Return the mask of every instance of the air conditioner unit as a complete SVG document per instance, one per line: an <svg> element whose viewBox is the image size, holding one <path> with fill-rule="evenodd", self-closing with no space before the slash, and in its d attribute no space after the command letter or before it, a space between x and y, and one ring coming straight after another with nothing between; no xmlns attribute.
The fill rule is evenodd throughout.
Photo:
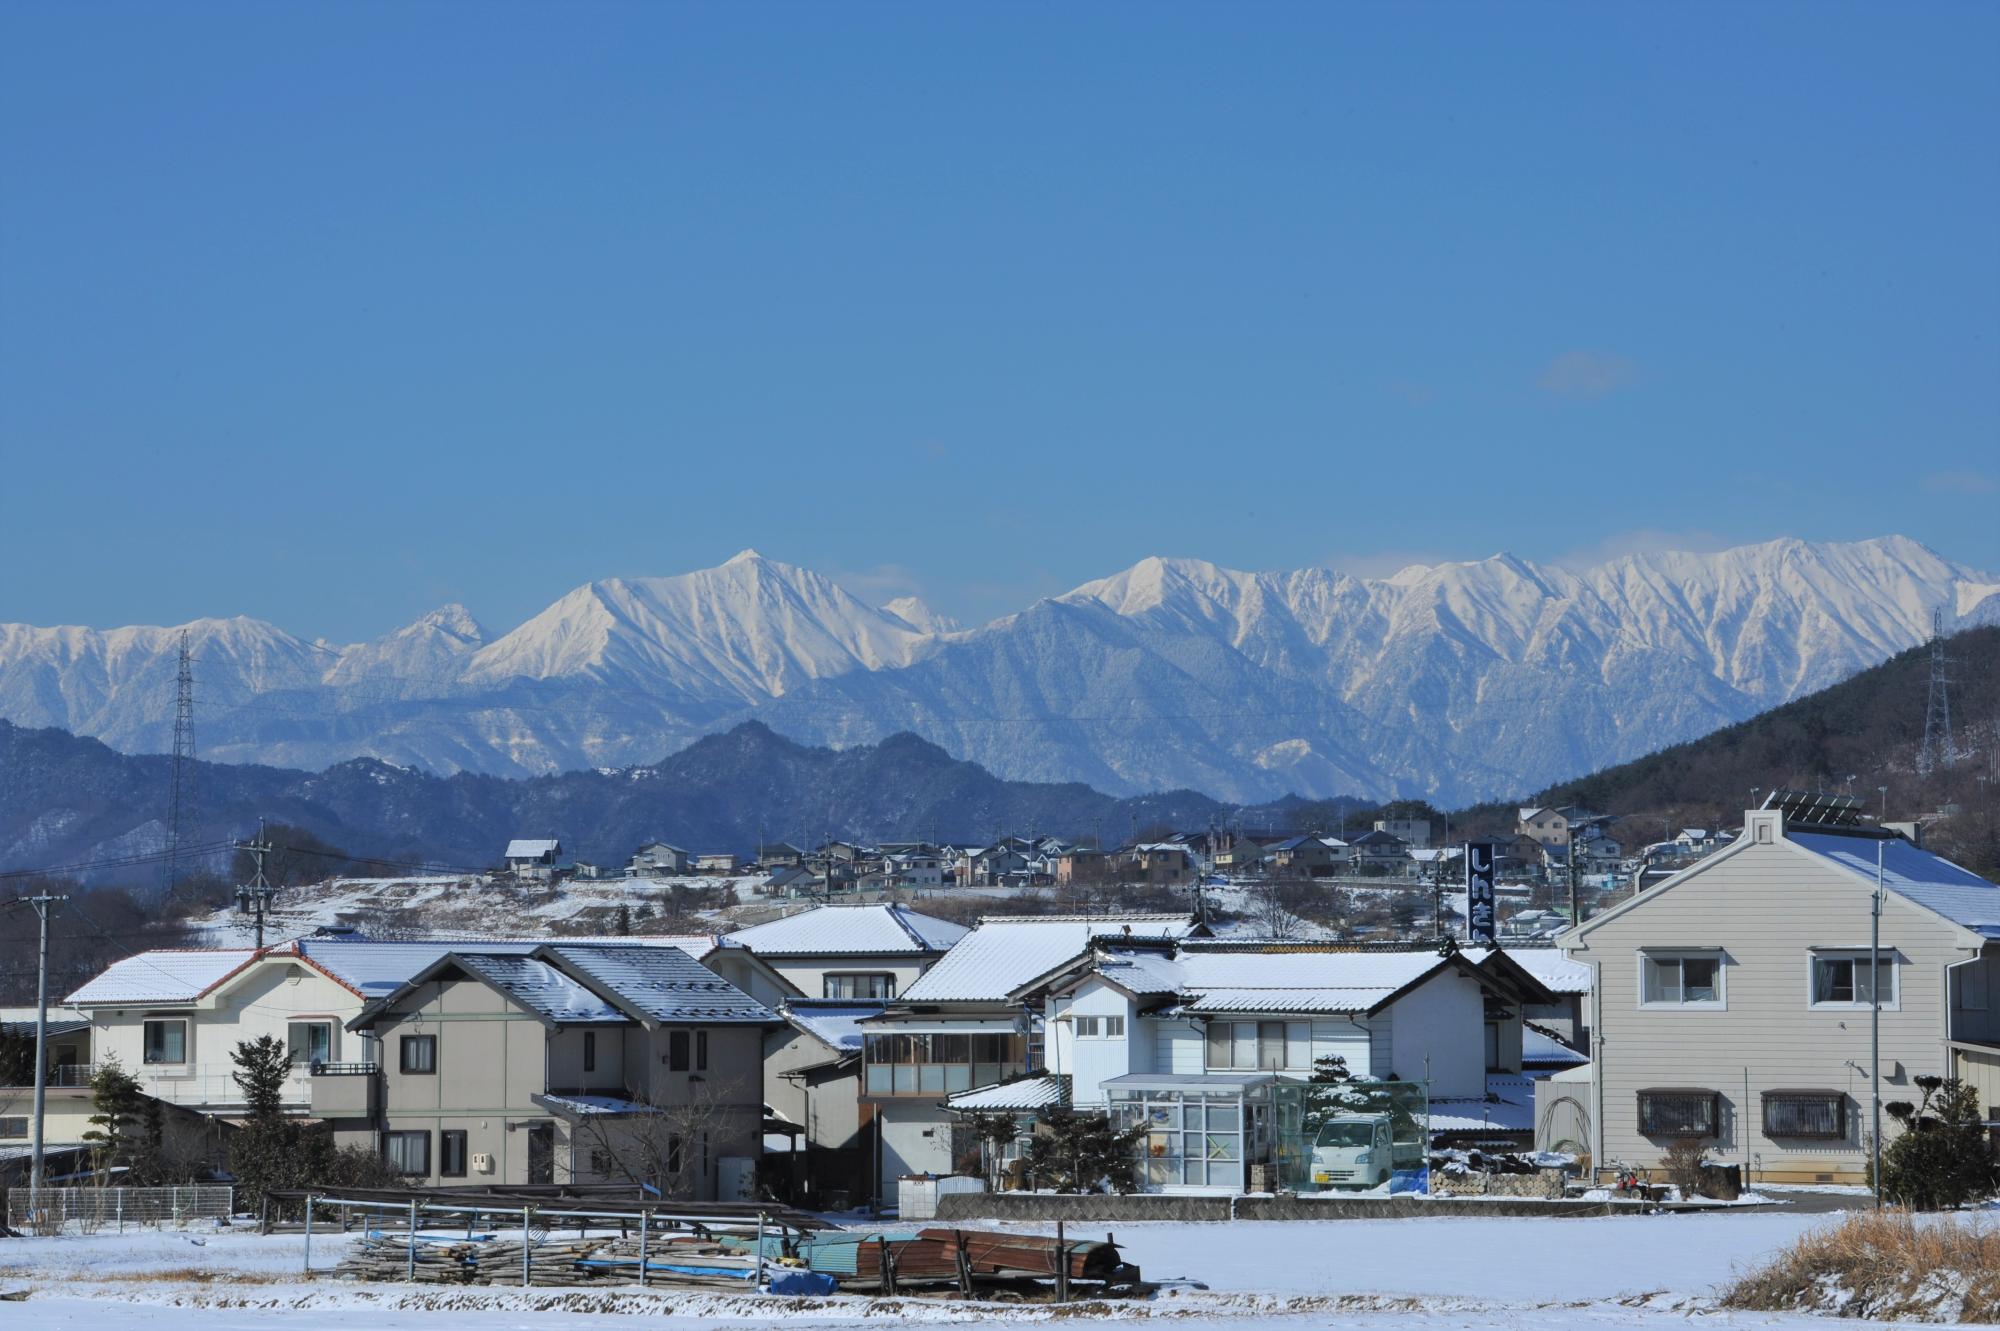
<svg viewBox="0 0 2000 1331"><path fill-rule="evenodd" d="M482 1174L489 1174L493 1172L493 1156L488 1153L474 1153L471 1157L471 1166L474 1172Z"/></svg>

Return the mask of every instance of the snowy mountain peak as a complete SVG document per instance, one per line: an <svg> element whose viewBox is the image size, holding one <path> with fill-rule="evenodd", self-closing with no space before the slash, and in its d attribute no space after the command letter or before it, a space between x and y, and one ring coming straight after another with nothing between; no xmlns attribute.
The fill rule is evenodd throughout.
<svg viewBox="0 0 2000 1331"><path fill-rule="evenodd" d="M725 566L748 562L763 561L764 557L755 548L744 548L726 562Z"/></svg>
<svg viewBox="0 0 2000 1331"><path fill-rule="evenodd" d="M905 596L891 600L882 607L884 611L920 633L931 634L944 634L960 631L962 626L956 619L936 612L917 596Z"/></svg>
<svg viewBox="0 0 2000 1331"><path fill-rule="evenodd" d="M452 601L426 614L410 627L433 629L470 643L483 643L486 638L485 630L465 606Z"/></svg>

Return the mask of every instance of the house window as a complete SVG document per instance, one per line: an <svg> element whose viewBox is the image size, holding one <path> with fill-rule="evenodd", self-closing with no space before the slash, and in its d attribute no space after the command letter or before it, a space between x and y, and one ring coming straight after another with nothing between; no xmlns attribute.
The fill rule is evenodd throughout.
<svg viewBox="0 0 2000 1331"><path fill-rule="evenodd" d="M1721 955L1714 952L1657 953L1641 953L1642 983L1642 1003L1647 1006L1724 1007L1724 983Z"/></svg>
<svg viewBox="0 0 2000 1331"><path fill-rule="evenodd" d="M681 1138L677 1135L669 1136L666 1155L666 1172L669 1177L677 1177L683 1172L683 1151Z"/></svg>
<svg viewBox="0 0 2000 1331"><path fill-rule="evenodd" d="M823 997L831 999L892 999L895 995L894 975L889 973L836 973L823 976Z"/></svg>
<svg viewBox="0 0 2000 1331"><path fill-rule="evenodd" d="M437 1064L437 1036L427 1035L402 1035L399 1042L399 1068L402 1073L414 1075L435 1075Z"/></svg>
<svg viewBox="0 0 2000 1331"><path fill-rule="evenodd" d="M709 1065L709 1033L705 1030L699 1030L695 1032L694 1045L694 1055L695 1071L706 1071Z"/></svg>
<svg viewBox="0 0 2000 1331"><path fill-rule="evenodd" d="M583 1069L586 1073L595 1071L597 1062L596 1031L584 1031L582 1039L582 1057Z"/></svg>
<svg viewBox="0 0 2000 1331"><path fill-rule="evenodd" d="M1719 1135L1719 1097L1715 1092L1699 1089L1651 1089L1638 1092L1638 1117L1640 1134L1653 1137L1715 1137Z"/></svg>
<svg viewBox="0 0 2000 1331"><path fill-rule="evenodd" d="M1125 1032L1125 1018L1121 1015L1109 1016L1080 1016L1075 1018L1076 1034L1079 1038L1123 1039Z"/></svg>
<svg viewBox="0 0 2000 1331"><path fill-rule="evenodd" d="M1846 1095L1835 1091L1804 1090L1800 1091L1768 1091L1762 1095L1763 1132L1767 1137L1830 1140L1844 1140L1847 1134Z"/></svg>
<svg viewBox="0 0 2000 1331"><path fill-rule="evenodd" d="M143 1031L143 1060L145 1064L182 1064L186 1062L187 1024L186 1019L158 1019L145 1021Z"/></svg>
<svg viewBox="0 0 2000 1331"><path fill-rule="evenodd" d="M671 1072L685 1072L689 1070L690 1062L690 1043L689 1032L681 1029L669 1032L667 1061Z"/></svg>
<svg viewBox="0 0 2000 1331"><path fill-rule="evenodd" d="M1262 1070L1306 1069L1311 1063L1310 1023L1277 1021L1211 1021L1207 1028L1207 1066L1213 1069Z"/></svg>
<svg viewBox="0 0 2000 1331"><path fill-rule="evenodd" d="M310 1066L332 1061L332 1024L328 1022L293 1022L288 1024L288 1045L289 1059L292 1064Z"/></svg>
<svg viewBox="0 0 2000 1331"><path fill-rule="evenodd" d="M391 1131L384 1134L384 1160L395 1173L406 1175L427 1176L430 1172L430 1135L428 1131Z"/></svg>
<svg viewBox="0 0 2000 1331"><path fill-rule="evenodd" d="M1813 1006L1850 1007L1871 1006L1877 986L1871 982L1871 969L1880 983L1880 1002L1886 1006L1894 1006L1896 999L1894 956L1886 950L1881 953L1876 967L1872 968L1867 951L1833 951L1821 950L1812 955L1811 999Z"/></svg>
<svg viewBox="0 0 2000 1331"><path fill-rule="evenodd" d="M26 1139L29 1135L29 1119L25 1116L0 1117L0 1139Z"/></svg>
<svg viewBox="0 0 2000 1331"><path fill-rule="evenodd" d="M439 1134L440 1173L441 1177L464 1177L467 1173L467 1161L468 1133L464 1130L442 1130Z"/></svg>
<svg viewBox="0 0 2000 1331"><path fill-rule="evenodd" d="M611 1151L601 1148L591 1148L589 1155L589 1168L593 1175L600 1177L612 1177L618 1174L616 1160Z"/></svg>

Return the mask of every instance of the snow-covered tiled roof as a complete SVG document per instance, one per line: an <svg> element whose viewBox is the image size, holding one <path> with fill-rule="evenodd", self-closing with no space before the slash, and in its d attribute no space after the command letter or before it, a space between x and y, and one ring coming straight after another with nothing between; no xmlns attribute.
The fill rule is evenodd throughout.
<svg viewBox="0 0 2000 1331"><path fill-rule="evenodd" d="M529 1097L538 1105L562 1116L573 1119L644 1116L659 1113L658 1109L645 1103L614 1096L576 1094L536 1094Z"/></svg>
<svg viewBox="0 0 2000 1331"><path fill-rule="evenodd" d="M953 1094L946 1099L948 1109L961 1112L1013 1112L1034 1110L1065 1103L1069 1097L1065 1079L1055 1076L1037 1076Z"/></svg>
<svg viewBox="0 0 2000 1331"><path fill-rule="evenodd" d="M1504 948L1504 955L1531 975L1553 994L1588 994L1591 990L1591 970L1586 964L1573 960L1557 949L1544 947ZM1481 964L1493 954L1493 949L1469 948L1462 953L1475 964Z"/></svg>
<svg viewBox="0 0 2000 1331"><path fill-rule="evenodd" d="M301 939L294 945L298 953L367 999L390 993L447 954L456 951L527 955L555 940L565 945L609 945L674 948L700 961L723 941L716 935L651 935L630 937L573 937L560 940L480 937L444 938L412 941L336 940Z"/></svg>
<svg viewBox="0 0 2000 1331"><path fill-rule="evenodd" d="M1182 943L1174 956L1143 949L1108 949L1091 964L1096 974L1136 995L1172 994L1177 1000L1169 1010L1193 1014L1244 1012L1368 1012L1445 964L1435 951L1371 952L1302 948L1295 945L1208 944L1195 940Z"/></svg>
<svg viewBox="0 0 2000 1331"><path fill-rule="evenodd" d="M658 1023L774 1023L779 1019L767 1008L675 947L551 945L540 950L536 957L552 959L572 974L580 975L591 988L614 998L641 1020Z"/></svg>
<svg viewBox="0 0 2000 1331"><path fill-rule="evenodd" d="M1974 929L2000 924L2000 886L1901 838L1856 837L1786 829L1785 838L1839 866L1873 881L1876 874L1878 845L1882 850L1884 886L1890 890L1956 923Z"/></svg>
<svg viewBox="0 0 2000 1331"><path fill-rule="evenodd" d="M860 1051L863 1042L862 1021L881 1015L884 1003L854 1003L841 1000L800 1000L791 1001L784 1005L783 1012L793 1023L831 1047L848 1051Z"/></svg>
<svg viewBox="0 0 2000 1331"><path fill-rule="evenodd" d="M1004 1001L1012 991L1085 952L1093 938L1180 938L1194 927L1189 915L1135 915L1012 917L986 917L901 995L904 1002L965 1001Z"/></svg>
<svg viewBox="0 0 2000 1331"><path fill-rule="evenodd" d="M552 839L515 839L509 841L505 854L505 859L533 859L559 852L559 841Z"/></svg>
<svg viewBox="0 0 2000 1331"><path fill-rule="evenodd" d="M68 996L66 1004L90 1006L193 1002L258 957L255 949L154 949L117 961Z"/></svg>
<svg viewBox="0 0 2000 1331"><path fill-rule="evenodd" d="M1487 1076L1486 1083L1488 1098L1433 1098L1429 1103L1429 1125L1431 1133L1504 1132L1528 1132L1534 1129L1534 1083L1530 1078L1502 1074Z"/></svg>
<svg viewBox="0 0 2000 1331"><path fill-rule="evenodd" d="M624 1023L625 1015L594 993L544 961L516 954L470 953L462 952L453 954L459 964L524 1007L555 1024Z"/></svg>
<svg viewBox="0 0 2000 1331"><path fill-rule="evenodd" d="M732 933L729 939L765 956L920 954L944 952L970 932L963 926L922 914L900 905L824 905Z"/></svg>
<svg viewBox="0 0 2000 1331"><path fill-rule="evenodd" d="M1524 1065L1543 1068L1581 1065L1590 1061L1589 1057L1529 1023L1523 1026L1522 1060Z"/></svg>

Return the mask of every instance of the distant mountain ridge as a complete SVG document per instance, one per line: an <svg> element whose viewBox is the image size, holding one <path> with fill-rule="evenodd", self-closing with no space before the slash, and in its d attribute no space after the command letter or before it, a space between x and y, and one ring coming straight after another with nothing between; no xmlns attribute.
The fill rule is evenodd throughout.
<svg viewBox="0 0 2000 1331"><path fill-rule="evenodd" d="M912 598L872 607L821 575L746 551L713 570L585 584L497 639L455 604L369 644L313 643L255 619L200 620L186 627L198 658L198 742L204 757L318 769L358 755L436 772L517 775L646 764L751 717L802 741L848 747L912 731L1009 779L1082 782L1114 794L1187 787L1240 803L1300 795L1421 796L1452 804L1537 787L1706 733L1846 677L1924 640L1936 607L1953 627L2000 622L2000 577L1951 562L1906 537L1849 543L1778 541L1711 554L1633 555L1577 572L1501 556L1362 579L1324 569L1244 574L1199 561L1154 558L973 630L960 629ZM26 726L58 726L132 752L169 748L177 627L101 630L0 625L0 715Z"/></svg>

